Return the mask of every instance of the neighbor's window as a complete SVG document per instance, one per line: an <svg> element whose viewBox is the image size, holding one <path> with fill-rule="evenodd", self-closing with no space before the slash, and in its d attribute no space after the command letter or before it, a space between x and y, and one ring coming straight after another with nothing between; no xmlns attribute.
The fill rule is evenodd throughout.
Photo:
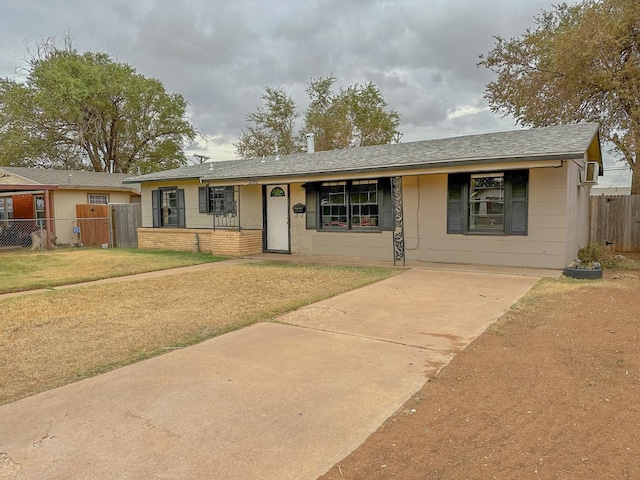
<svg viewBox="0 0 640 480"><path fill-rule="evenodd" d="M34 201L35 217L37 219L41 219L45 218L45 204L44 197L39 195L34 197Z"/></svg>
<svg viewBox="0 0 640 480"><path fill-rule="evenodd" d="M104 194L88 194L88 203L91 204L102 204L106 205L109 203L109 199L108 195Z"/></svg>
<svg viewBox="0 0 640 480"><path fill-rule="evenodd" d="M0 220L6 220L13 219L13 201L12 197L0 197Z"/></svg>
<svg viewBox="0 0 640 480"><path fill-rule="evenodd" d="M470 181L469 204L469 231L503 231L504 227L504 173L488 175L471 175Z"/></svg>

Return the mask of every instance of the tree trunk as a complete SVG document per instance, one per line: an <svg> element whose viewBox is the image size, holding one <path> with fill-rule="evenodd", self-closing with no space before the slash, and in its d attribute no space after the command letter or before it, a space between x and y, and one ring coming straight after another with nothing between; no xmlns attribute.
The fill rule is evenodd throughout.
<svg viewBox="0 0 640 480"><path fill-rule="evenodd" d="M631 195L640 195L640 163L636 163L632 168Z"/></svg>

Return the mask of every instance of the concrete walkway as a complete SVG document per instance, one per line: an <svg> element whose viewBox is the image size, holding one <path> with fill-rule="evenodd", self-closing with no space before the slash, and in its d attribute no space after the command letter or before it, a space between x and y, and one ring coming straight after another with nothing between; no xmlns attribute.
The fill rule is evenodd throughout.
<svg viewBox="0 0 640 480"><path fill-rule="evenodd" d="M507 308L529 290L539 277L464 271L409 269L390 279L309 306L278 318L276 323L262 323L186 348L0 407L0 479L267 479L315 479L364 441L387 418Z"/></svg>

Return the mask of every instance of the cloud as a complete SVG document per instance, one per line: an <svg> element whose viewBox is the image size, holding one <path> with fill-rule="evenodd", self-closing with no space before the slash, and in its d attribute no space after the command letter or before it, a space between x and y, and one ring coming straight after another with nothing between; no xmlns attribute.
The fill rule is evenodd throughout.
<svg viewBox="0 0 640 480"><path fill-rule="evenodd" d="M490 71L476 66L480 55L494 47L494 35L509 37L520 35L542 9L552 9L550 0L495 0L491 2L464 0L311 0L304 2L289 0L184 0L178 3L172 0L59 0L51 3L38 0L5 0L0 6L0 76L14 76L13 70L26 56L23 41L37 42L41 38L55 36L60 40L69 29L79 50L104 51L119 61L131 64L140 74L161 79L168 91L182 94L190 104L189 111L194 124L208 138L193 149L216 158L229 158L236 154L232 145L244 125L245 116L257 108L265 86L282 87L294 98L302 114L308 104L305 89L311 77L335 74L339 87L372 81L379 87L389 106L401 114L402 141L406 141L516 128L513 121L490 112L483 98L484 85L493 78Z"/></svg>

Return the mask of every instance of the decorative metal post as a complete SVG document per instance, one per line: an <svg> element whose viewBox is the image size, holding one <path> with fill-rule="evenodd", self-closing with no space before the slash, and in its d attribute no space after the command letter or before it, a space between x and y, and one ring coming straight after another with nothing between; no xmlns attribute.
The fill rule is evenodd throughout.
<svg viewBox="0 0 640 480"><path fill-rule="evenodd" d="M393 207L394 217L393 247L394 255L394 266L401 261L403 266L406 264L405 259L405 249L404 232L403 211L402 188L402 177L399 176L391 178L392 188Z"/></svg>

